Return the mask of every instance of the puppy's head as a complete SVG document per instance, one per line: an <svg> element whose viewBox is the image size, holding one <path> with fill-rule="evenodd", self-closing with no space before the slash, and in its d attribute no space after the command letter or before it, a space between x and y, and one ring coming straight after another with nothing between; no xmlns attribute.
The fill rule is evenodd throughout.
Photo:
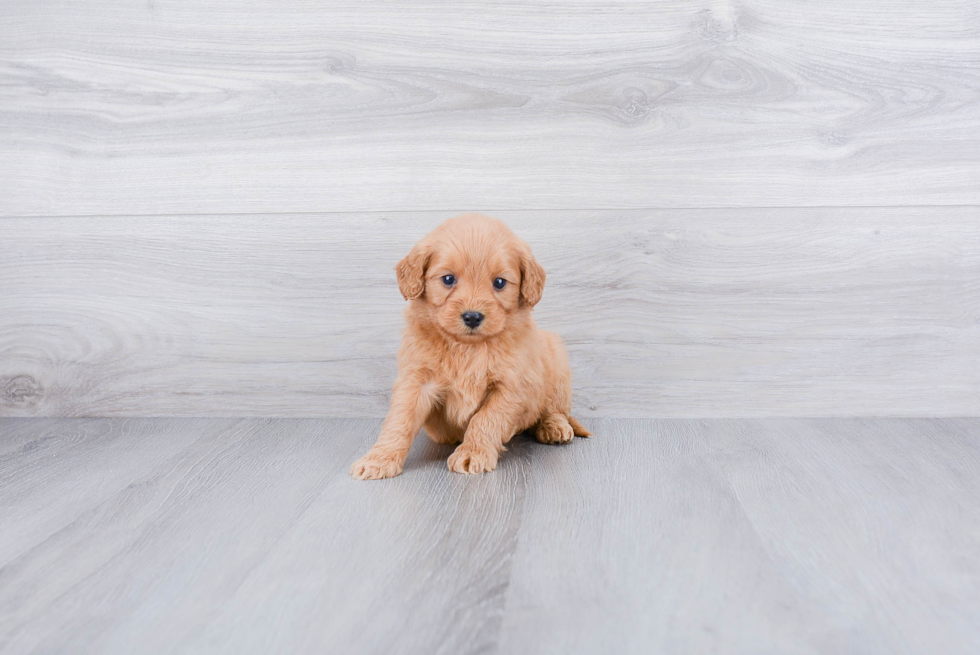
<svg viewBox="0 0 980 655"><path fill-rule="evenodd" d="M396 267L400 291L406 299L420 301L420 317L433 323L446 335L463 342L476 342L499 335L533 307L541 298L545 282L545 272L533 256L528 245L518 238L500 221L477 214L465 214L445 222L420 241Z"/></svg>

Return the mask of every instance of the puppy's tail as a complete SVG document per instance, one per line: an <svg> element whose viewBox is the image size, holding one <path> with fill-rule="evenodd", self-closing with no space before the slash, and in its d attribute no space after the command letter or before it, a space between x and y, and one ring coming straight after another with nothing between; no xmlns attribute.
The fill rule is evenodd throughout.
<svg viewBox="0 0 980 655"><path fill-rule="evenodd" d="M580 422L571 416L568 416L567 419L573 430L575 436L582 437L587 437L592 436L592 433L585 428Z"/></svg>

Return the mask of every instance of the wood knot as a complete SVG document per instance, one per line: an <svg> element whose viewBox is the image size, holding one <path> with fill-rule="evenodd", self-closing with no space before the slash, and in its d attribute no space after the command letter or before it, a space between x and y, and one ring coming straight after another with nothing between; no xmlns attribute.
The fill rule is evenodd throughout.
<svg viewBox="0 0 980 655"><path fill-rule="evenodd" d="M697 27L698 37L705 41L714 44L730 43L737 40L741 30L738 12L731 8L728 3L720 2L712 9L705 9L700 12Z"/></svg>
<svg viewBox="0 0 980 655"><path fill-rule="evenodd" d="M0 400L4 404L20 407L33 407L37 405L43 395L44 389L31 375L17 375L3 382L0 386Z"/></svg>
<svg viewBox="0 0 980 655"><path fill-rule="evenodd" d="M634 87L627 87L623 92L623 97L624 101L619 113L621 121L625 123L642 122L646 115L650 109L648 96L642 89Z"/></svg>

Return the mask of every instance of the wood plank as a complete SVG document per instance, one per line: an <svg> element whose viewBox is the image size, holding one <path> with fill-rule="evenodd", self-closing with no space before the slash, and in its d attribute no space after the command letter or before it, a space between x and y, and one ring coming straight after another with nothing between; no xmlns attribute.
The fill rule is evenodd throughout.
<svg viewBox="0 0 980 655"><path fill-rule="evenodd" d="M16 522L3 531L15 548L1 543L0 650L7 652L108 652L133 649L135 643L159 653L216 608L208 602L236 587L249 569L297 519L327 483L343 471L344 461L354 455L350 441L331 439L331 453L324 453L321 435L330 429L349 432L353 425L342 420L330 423L184 419L96 420L71 425L88 427L81 439L54 442L52 452L28 469L10 470L17 460L0 462L0 474L18 481L26 493L3 497L14 516L30 514L62 522L61 528L38 542ZM82 482L71 486L72 493L45 482L63 468L72 470ZM120 648L117 641L136 628L144 630L143 639ZM160 607L168 609L168 625L158 624ZM100 431L118 436L106 448ZM128 462L133 471L121 470L118 462ZM371 430L362 422L360 432Z"/></svg>
<svg viewBox="0 0 980 655"><path fill-rule="evenodd" d="M225 3L217 1L92 2L70 7L57 0L4 3L0 17L0 215L56 215L506 209L980 204L980 66L976 6L972 0L861 3L752 0L554 2L465 2L400 5L376 0Z"/></svg>
<svg viewBox="0 0 980 655"><path fill-rule="evenodd" d="M0 443L30 435L40 446L0 460L0 652L100 652L589 653L594 652L973 653L980 638L980 563L980 419L591 420L594 438L551 447L518 437L493 474L465 478L445 469L450 448L423 441L413 449L402 477L380 482L351 481L345 469L376 436L378 420L64 419L1 420ZM58 527L40 540L20 522L25 515Z"/></svg>
<svg viewBox="0 0 980 655"><path fill-rule="evenodd" d="M36 468L14 474L34 493L13 499L15 509L50 515L52 501L77 508L78 518L46 540L11 550L18 556L0 567L0 648L9 652L47 651L114 652L131 650L136 643L148 652L335 652L378 652L378 648L451 653L479 650L498 635L510 559L521 514L526 464L519 448L508 454L495 475L466 477L449 473L444 460L452 449L427 442L413 452L402 478L367 484L349 479L346 468L375 438L380 421L250 420L228 428L223 421L157 419L126 421L99 419L115 433L125 425L126 449L162 441L158 432L211 430L178 456L167 459L149 449L142 451L145 473L134 482L127 476L109 476L117 488L93 504L46 489ZM68 451L62 458L95 478L91 463Z"/></svg>
<svg viewBox="0 0 980 655"><path fill-rule="evenodd" d="M55 539L82 514L90 513L120 492L140 487L138 480L146 475L148 466L168 465L198 439L229 428L233 420L212 420L205 426L183 420L152 424L136 419L109 421L93 419L83 421L66 419L57 421L29 422L4 422L0 438L0 485L5 528L0 531L0 566L5 566L40 543Z"/></svg>
<svg viewBox="0 0 980 655"><path fill-rule="evenodd" d="M533 447L521 542L514 558L499 653L761 653L973 653L980 642L980 599L976 594L980 571L975 554L980 548L980 424L977 420L775 420L727 421L596 421L589 424L599 436L568 448Z"/></svg>
<svg viewBox="0 0 980 655"><path fill-rule="evenodd" d="M500 215L530 242L549 274L545 295L536 312L539 324L562 334L570 349L576 390L576 412L584 416L652 417L657 416L877 415L970 416L980 411L980 209L938 208L518 212ZM391 268L420 236L449 213L383 215L200 216L4 219L0 253L0 414L11 416L383 416L393 378L403 305Z"/></svg>
<svg viewBox="0 0 980 655"><path fill-rule="evenodd" d="M526 442L517 443L503 456L493 476L462 476L449 472L445 462L453 447L438 446L421 437L401 477L379 483L337 479L307 510L301 519L228 600L210 623L190 635L177 649L199 652L388 652L449 654L494 652L503 616L512 555L516 547L527 483ZM373 423L371 431L357 430L361 450L373 442L380 423ZM266 622L273 607L277 625L259 634L247 627Z"/></svg>

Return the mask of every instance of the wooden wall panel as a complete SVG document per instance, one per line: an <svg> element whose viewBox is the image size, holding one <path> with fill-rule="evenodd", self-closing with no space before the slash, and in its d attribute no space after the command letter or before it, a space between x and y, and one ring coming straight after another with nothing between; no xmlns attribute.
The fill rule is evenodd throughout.
<svg viewBox="0 0 980 655"><path fill-rule="evenodd" d="M0 14L0 216L428 210L529 210L682 207L980 205L980 11L972 0L906 3L777 1L555 2L548 1L404 3L370 0L229 3L217 0L131 2L5 2Z"/></svg>
<svg viewBox="0 0 980 655"><path fill-rule="evenodd" d="M550 275L544 298L536 311L539 323L564 335L573 360L577 412L583 416L970 415L980 414L980 209L968 208L783 209L518 212L500 214L533 248ZM393 265L427 231L450 213L259 215L1 219L0 249L0 415L379 416L386 411L404 305L394 280Z"/></svg>

